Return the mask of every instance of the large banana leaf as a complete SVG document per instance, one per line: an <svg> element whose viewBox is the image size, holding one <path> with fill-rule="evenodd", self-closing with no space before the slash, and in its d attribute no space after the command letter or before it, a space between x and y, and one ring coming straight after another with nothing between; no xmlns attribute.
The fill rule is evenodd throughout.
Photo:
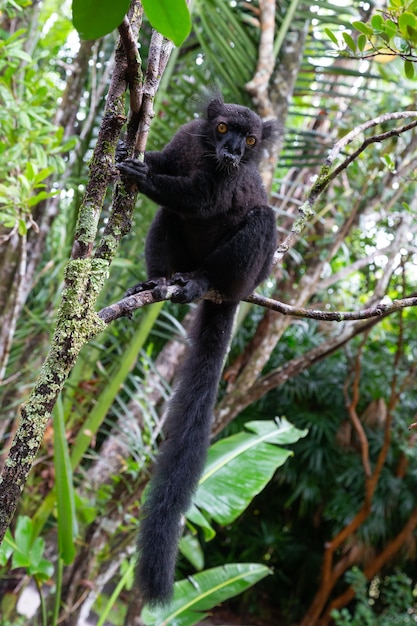
<svg viewBox="0 0 417 626"><path fill-rule="evenodd" d="M219 441L210 448L204 473L194 499L194 504L205 511L212 519L223 525L229 524L243 512L256 494L260 492L272 477L277 468L284 464L292 452L277 446L293 443L307 434L307 430L298 430L283 418L275 421L252 421L245 425L250 432L242 432ZM198 523L191 509L188 516L193 522Z"/></svg>
<svg viewBox="0 0 417 626"><path fill-rule="evenodd" d="M272 572L266 566L254 563L241 563L239 564L231 564L206 570L191 577L175 583L173 601L169 606L150 610L145 608L141 616L145 626L192 626L199 622L207 616L206 611L226 600L239 594Z"/></svg>

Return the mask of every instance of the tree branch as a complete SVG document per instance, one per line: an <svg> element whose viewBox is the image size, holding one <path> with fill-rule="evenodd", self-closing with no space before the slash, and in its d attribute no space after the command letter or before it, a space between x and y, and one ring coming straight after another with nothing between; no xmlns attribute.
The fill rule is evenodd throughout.
<svg viewBox="0 0 417 626"><path fill-rule="evenodd" d="M404 119L410 117L417 117L417 111L400 111L387 113L371 119L356 127L336 143L326 159L325 163L329 166L333 164L338 155L355 139L361 134L368 129L393 120ZM361 152L371 143L379 142L407 131L416 126L417 122L413 122L399 129L394 129L370 138L364 141L361 147Z"/></svg>
<svg viewBox="0 0 417 626"><path fill-rule="evenodd" d="M417 296L394 300L390 302L381 302L361 310L349 312L345 311L326 311L289 305L280 301L255 293L244 300L247 302L258 305L286 316L293 316L299 318L314 319L320 321L334 321L338 322L353 321L382 317L406 308L417 306ZM106 325L122 317L130 317L135 310L151 304L165 300L170 300L175 291L175 286L171 286L164 297L155 297L152 290L143 291L137 294L123 298L119 301L101 309L98 313L98 316ZM218 292L211 290L206 295L204 299L220 302L222 298Z"/></svg>
<svg viewBox="0 0 417 626"><path fill-rule="evenodd" d="M338 176L341 171L345 169L351 163L371 144L381 142L385 140L411 130L417 126L417 120L397 129L392 129L378 135L375 135L364 140L360 147L356 150L339 165L329 176L328 183ZM347 135L339 142L335 146L327 158L326 163L332 163L340 151L355 139L359 133L374 125L381 123L390 119L398 119L401 117L417 117L417 111L410 111L408 112L400 112L388 114L370 121L356 128ZM387 115L387 120L384 119Z"/></svg>
<svg viewBox="0 0 417 626"><path fill-rule="evenodd" d="M293 306L257 294L253 294L246 301L260 305L285 315L289 315L302 318L315 319L321 321L337 321L335 322L362 320L387 315L404 308L417 306L417 297L412 297L401 299L397 299L390 302L381 302L365 309L350 312L342 311L332 311L332 312Z"/></svg>

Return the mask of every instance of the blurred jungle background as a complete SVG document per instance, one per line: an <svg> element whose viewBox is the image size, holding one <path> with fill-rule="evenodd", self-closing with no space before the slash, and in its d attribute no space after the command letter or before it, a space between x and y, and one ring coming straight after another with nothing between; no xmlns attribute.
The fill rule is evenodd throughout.
<svg viewBox="0 0 417 626"><path fill-rule="evenodd" d="M134 596L133 567L140 501L150 474L161 431L161 417L185 346L186 330L193 308L165 302L151 305L113 323L84 346L59 399L11 527L0 549L0 616L2 626L112 624L241 624L257 626L390 626L416 623L417 434L410 426L416 421L417 313L413 307L366 319L334 322L285 315L243 302L224 374L214 421L213 442L227 440L231 455L223 457L228 488L214 481L202 484L181 545L177 579L199 580L210 602L197 598L189 611L190 588L177 588L177 614L145 611L134 622L126 609ZM198 113L204 86L217 85L227 102L238 102L280 119L281 139L263 168L282 243L289 232L329 150L349 131L382 114L417 110L413 47L417 40L417 2L398 0L386 2L280 0L273 4L272 55L260 59L268 0L196 0L191 7L192 31L183 44L173 50L156 95L147 149L161 149L178 127ZM19 421L19 407L33 388L51 341L78 214L114 68L117 31L96 40L80 40L72 23L70 3L53 0L0 0L0 460L5 463ZM325 311L358 311L379 303L417 296L416 130L388 135L400 123L387 121L366 135L387 132L387 139L371 144L335 179L315 205L316 214L259 292L288 304ZM127 288L145 277L143 243L156 206L139 196L131 230L122 240L99 298L98 309L119 300ZM268 109L249 87L261 60L268 71L267 93ZM139 36L139 51L145 68L152 31L145 14ZM100 233L106 227L111 204L111 185L100 218ZM268 443L261 442L277 417L283 418Z"/></svg>

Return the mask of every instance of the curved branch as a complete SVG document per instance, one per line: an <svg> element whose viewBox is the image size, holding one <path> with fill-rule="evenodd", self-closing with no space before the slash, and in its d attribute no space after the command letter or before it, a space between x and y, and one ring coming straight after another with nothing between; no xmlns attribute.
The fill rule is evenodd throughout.
<svg viewBox="0 0 417 626"><path fill-rule="evenodd" d="M377 143L411 130L417 126L417 120L397 129L392 129L378 135L375 135L364 140L360 147L356 150L339 165L329 176L328 182L331 182L344 169L358 157L367 147L373 143ZM380 120L386 116L381 116L356 128L347 135L339 142L335 146L327 158L326 163L332 163L334 159L342 149L354 140L360 132L374 125L381 123L386 120ZM417 111L410 111L401 116L402 112L387 114L388 119L398 119L401 117L413 117L417 116ZM399 117L388 117L398 115Z"/></svg>
<svg viewBox="0 0 417 626"><path fill-rule="evenodd" d="M302 318L314 319L320 321L334 321L338 322L362 320L385 316L405 308L417 306L417 296L394 300L390 302L380 302L368 308L352 312L340 311L325 311L289 305L280 301L255 293L244 300L247 302L252 303L282 314ZM171 286L164 297L155 297L152 290L147 290L134 295L123 298L119 301L100 310L97 315L106 325L122 317L130 317L134 311L147 305L165 300L170 300L177 287ZM220 302L222 299L220 294L213 289L206 293L205 299Z"/></svg>
<svg viewBox="0 0 417 626"><path fill-rule="evenodd" d="M349 312L343 311L324 311L316 309L310 309L302 307L292 306L279 301L268 298L255 293L246 300L247 301L278 312L284 315L290 315L296 317L315 319L321 321L336 321L336 322L361 320L384 316L407 307L417 306L417 297L410 297L401 299L397 299L390 302L384 302L382 301L375 305L361 310Z"/></svg>
<svg viewBox="0 0 417 626"><path fill-rule="evenodd" d="M331 166L342 150L361 134L368 129L393 120L403 119L411 117L417 117L417 111L398 111L384 114L371 119L356 127L336 143L326 159L326 164ZM373 142L382 141L387 138L398 135L407 130L409 130L408 126L414 127L417 123L416 122L399 129L394 129L373 137ZM362 145L366 143L365 148L369 143L369 138Z"/></svg>

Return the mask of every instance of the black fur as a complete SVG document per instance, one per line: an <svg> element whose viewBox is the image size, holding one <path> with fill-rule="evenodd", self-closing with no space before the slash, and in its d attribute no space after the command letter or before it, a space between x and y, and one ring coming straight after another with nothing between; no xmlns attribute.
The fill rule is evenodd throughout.
<svg viewBox="0 0 417 626"><path fill-rule="evenodd" d="M205 117L183 125L163 151L146 153L144 163L129 158L118 166L123 175L134 180L142 193L161 205L148 234L146 245L147 270L150 284L161 287L173 281L177 286L173 301L190 302L203 296L209 288L218 290L224 299L220 305L204 300L199 306L187 356L180 372L178 384L169 406L165 439L157 459L148 497L143 507L139 538L138 579L143 600L151 604L165 603L171 598L182 515L186 512L204 466L218 384L232 330L233 321L238 302L249 295L269 274L276 245L275 219L258 171L258 163L266 142L274 138L276 127L275 122L264 122L248 108L223 102L218 96L208 103ZM127 292L134 293L142 289L140 283Z"/></svg>

